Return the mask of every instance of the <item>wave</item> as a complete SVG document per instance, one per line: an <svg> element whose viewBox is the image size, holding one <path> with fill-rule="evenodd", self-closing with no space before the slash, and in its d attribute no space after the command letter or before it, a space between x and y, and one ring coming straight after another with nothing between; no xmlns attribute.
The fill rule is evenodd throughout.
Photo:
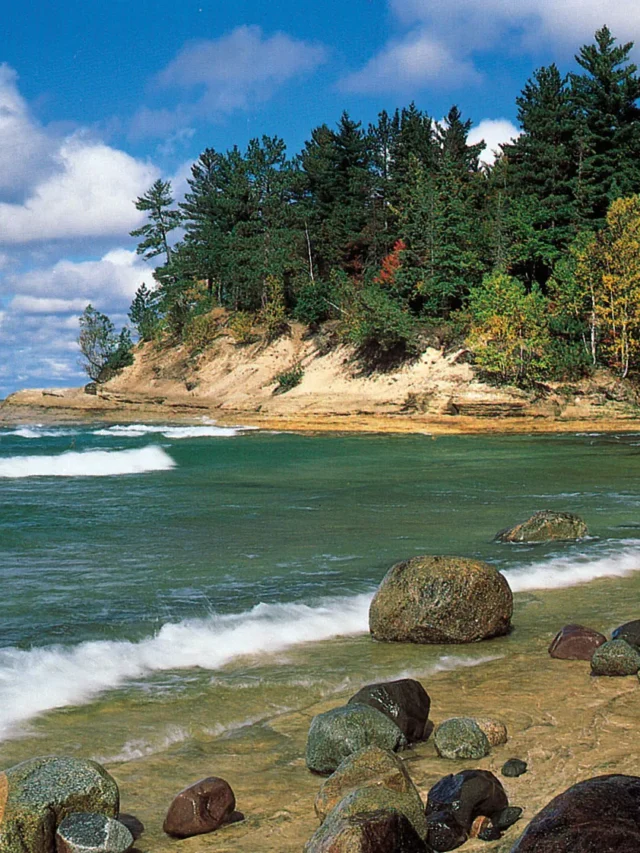
<svg viewBox="0 0 640 853"><path fill-rule="evenodd" d="M254 428L248 427L219 427L214 425L188 426L180 427L163 425L130 424L128 425L116 425L94 431L94 435L102 436L138 438L151 434L158 434L169 439L183 439L209 437L233 437Z"/></svg>
<svg viewBox="0 0 640 853"><path fill-rule="evenodd" d="M143 448L119 451L97 450L80 452L70 451L55 455L14 456L0 459L0 478L55 477L91 477L114 476L169 470L175 466L175 462L162 448L151 445Z"/></svg>
<svg viewBox="0 0 640 853"><path fill-rule="evenodd" d="M40 425L33 425L28 427L26 426L7 431L2 431L1 435L18 437L26 439L38 439L50 437L60 437L77 435L79 430L61 428L55 429L50 429L44 428Z"/></svg>
<svg viewBox="0 0 640 853"><path fill-rule="evenodd" d="M518 592L534 590L565 588L586 583L603 577L624 577L640 570L640 540L619 540L618 549L597 557L585 552L568 556L551 557L545 560L503 571L513 591Z"/></svg>
<svg viewBox="0 0 640 853"><path fill-rule="evenodd" d="M213 615L206 619L165 624L156 635L137 642L121 641L100 641L86 642L72 648L57 646L24 650L13 648L0 650L0 737L8 737L16 726L47 710L86 703L104 691L122 686L125 682L146 677L155 672L199 667L206 670L215 670L239 657L278 652L298 644L366 632L368 624L368 611L372 594L362 594L358 596L329 600L315 607L297 603L272 605L260 604L249 611L233 615Z"/></svg>

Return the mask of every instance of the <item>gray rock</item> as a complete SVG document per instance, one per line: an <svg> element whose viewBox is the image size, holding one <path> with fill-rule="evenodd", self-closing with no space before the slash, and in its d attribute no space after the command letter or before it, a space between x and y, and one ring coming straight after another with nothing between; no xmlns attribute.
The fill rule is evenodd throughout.
<svg viewBox="0 0 640 853"><path fill-rule="evenodd" d="M513 758L506 761L502 767L501 772L503 776L513 778L518 777L527 771L527 763L521 759Z"/></svg>
<svg viewBox="0 0 640 853"><path fill-rule="evenodd" d="M377 640L423 643L467 643L505 634L509 631L513 605L512 594L507 580L493 567L481 561L459 557L423 556L396 564L387 573L373 599L369 614L369 623L372 636Z"/></svg>
<svg viewBox="0 0 640 853"><path fill-rule="evenodd" d="M474 719L461 717L448 719L438 726L435 731L434 740L437 752L441 757L449 759L479 759L490 753L490 744L488 739Z"/></svg>
<svg viewBox="0 0 640 853"><path fill-rule="evenodd" d="M73 813L64 818L58 827L56 835L56 853L125 853L132 845L134 841L132 834L123 824L118 821L100 814L90 813Z"/></svg>
<svg viewBox="0 0 640 853"><path fill-rule="evenodd" d="M596 649L591 660L591 670L593 676L627 676L636 674L640 668L640 653L623 639L616 639L607 642Z"/></svg>
<svg viewBox="0 0 640 853"><path fill-rule="evenodd" d="M331 774L344 759L367 746L376 745L385 750L396 751L407 747L407 739L397 725L383 713L369 706L354 703L339 707L319 715L313 718L308 735L306 751L306 759L307 767L314 772L322 774Z"/></svg>
<svg viewBox="0 0 640 853"><path fill-rule="evenodd" d="M536 543L561 540L576 540L588 536L588 529L586 523L576 515L569 513L544 510L535 513L526 521L513 527L500 531L495 537L496 541L516 543Z"/></svg>

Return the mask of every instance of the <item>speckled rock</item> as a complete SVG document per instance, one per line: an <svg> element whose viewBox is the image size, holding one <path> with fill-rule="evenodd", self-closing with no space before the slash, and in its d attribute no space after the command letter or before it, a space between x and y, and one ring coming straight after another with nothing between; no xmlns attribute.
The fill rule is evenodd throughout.
<svg viewBox="0 0 640 853"><path fill-rule="evenodd" d="M623 639L616 639L605 643L594 652L591 662L591 671L594 676L624 676L635 675L640 668L640 653Z"/></svg>
<svg viewBox="0 0 640 853"><path fill-rule="evenodd" d="M409 743L415 742L424 739L427 726L430 707L430 698L422 685L416 680L407 678L389 682L378 683L365 686L350 699L349 703L367 704L383 713L395 722L405 735Z"/></svg>
<svg viewBox="0 0 640 853"><path fill-rule="evenodd" d="M392 853L433 853L432 849L420 837L407 817L394 809L382 809L372 812L338 817L322 825L311 838L304 849L305 853Z"/></svg>
<svg viewBox="0 0 640 853"><path fill-rule="evenodd" d="M513 778L523 775L527 770L527 762L517 758L513 758L506 761L502 767L501 772L503 776Z"/></svg>
<svg viewBox="0 0 640 853"><path fill-rule="evenodd" d="M236 802L234 793L227 781L218 777L207 777L181 791L173 800L168 810L163 826L164 832L174 837L184 838L215 831L221 826L232 821Z"/></svg>
<svg viewBox="0 0 640 853"><path fill-rule="evenodd" d="M640 620L634 620L617 627L612 633L612 639L622 639L640 650Z"/></svg>
<svg viewBox="0 0 640 853"><path fill-rule="evenodd" d="M534 513L527 521L501 531L494 537L497 541L517 543L537 543L558 540L576 540L588 536L588 529L586 523L579 517L571 513L544 510Z"/></svg>
<svg viewBox="0 0 640 853"><path fill-rule="evenodd" d="M593 778L576 784L549 802L532 820L521 837L511 849L511 853L596 853L637 853L640 849L640 776L607 775Z"/></svg>
<svg viewBox="0 0 640 853"><path fill-rule="evenodd" d="M607 638L602 634L592 629L577 625L571 624L565 626L557 633L548 650L551 657L556 659L573 660L591 660L595 650L606 642Z"/></svg>
<svg viewBox="0 0 640 853"><path fill-rule="evenodd" d="M375 811L393 809L403 814L409 819L419 836L424 840L427 834L427 824L423 802L415 789L404 792L393 791L386 788L365 786L349 792L336 806L325 819L323 825L330 824L337 819L354 815L370 813Z"/></svg>
<svg viewBox="0 0 640 853"><path fill-rule="evenodd" d="M493 718L473 717L476 723L486 736L491 747L501 745L507 742L508 738L508 734L506 726L503 722Z"/></svg>
<svg viewBox="0 0 640 853"><path fill-rule="evenodd" d="M10 768L0 775L0 853L51 853L55 848L56 827L69 815L76 812L90 812L115 817L119 809L119 792L114 779L98 764L92 761L73 758L46 756L31 759Z"/></svg>
<svg viewBox="0 0 640 853"><path fill-rule="evenodd" d="M58 827L56 835L56 853L125 853L132 845L134 841L132 834L123 824L118 821L100 814L90 813L72 813L65 818Z"/></svg>
<svg viewBox="0 0 640 853"><path fill-rule="evenodd" d="M369 623L372 636L377 640L423 643L467 643L505 634L509 631L513 605L512 593L507 580L492 566L477 560L455 557L423 556L399 563L392 567L383 580L370 606Z"/></svg>
<svg viewBox="0 0 640 853"><path fill-rule="evenodd" d="M490 744L485 734L473 718L449 718L436 728L434 739L437 752L441 757L449 759L479 759L490 753Z"/></svg>
<svg viewBox="0 0 640 853"><path fill-rule="evenodd" d="M394 753L373 745L360 750L343 760L335 771L323 783L316 797L314 807L319 818L322 822L327 815L350 791L367 786L380 786L400 793L417 792L404 764Z"/></svg>
<svg viewBox="0 0 640 853"><path fill-rule="evenodd" d="M331 710L313 718L308 735L306 750L306 759L307 767L314 772L322 774L331 774L344 759L367 746L376 745L385 750L394 751L405 748L408 744L405 736L396 724L383 713L370 706L352 703Z"/></svg>

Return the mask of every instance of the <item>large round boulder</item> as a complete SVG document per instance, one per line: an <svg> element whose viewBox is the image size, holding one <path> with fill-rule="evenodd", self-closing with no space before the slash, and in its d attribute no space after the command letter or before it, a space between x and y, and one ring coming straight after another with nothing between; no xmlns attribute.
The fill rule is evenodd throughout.
<svg viewBox="0 0 640 853"><path fill-rule="evenodd" d="M46 756L30 759L10 768L0 775L0 853L51 853L55 848L56 829L69 814L76 813L94 813L115 819L119 809L119 794L116 782L100 765L92 761L75 758Z"/></svg>
<svg viewBox="0 0 640 853"><path fill-rule="evenodd" d="M318 715L313 718L308 735L306 750L306 759L307 767L314 772L327 775L334 772L344 759L367 746L376 745L385 750L394 751L408 747L407 739L397 725L387 716L380 711L367 705L354 704L339 707Z"/></svg>
<svg viewBox="0 0 640 853"><path fill-rule="evenodd" d="M586 780L575 785L553 799L535 816L523 834L511 849L511 853L607 853L637 853L640 849L640 777L619 775L607 775Z"/></svg>
<svg viewBox="0 0 640 853"><path fill-rule="evenodd" d="M586 523L576 515L571 513L543 510L535 513L526 521L501 531L494 537L498 541L513 543L538 543L558 540L562 541L575 540L588 536L588 529Z"/></svg>
<svg viewBox="0 0 640 853"><path fill-rule="evenodd" d="M385 576L370 606L369 623L372 636L377 640L422 643L467 643L505 634L509 631L513 607L512 592L506 579L493 567L486 563L469 558L435 556L420 556L394 565Z"/></svg>
<svg viewBox="0 0 640 853"><path fill-rule="evenodd" d="M407 678L394 681L371 684L362 688L354 696L350 698L349 703L367 704L379 710L395 722L404 733L409 743L423 740L428 732L427 726L430 707L430 698L422 685L414 679Z"/></svg>

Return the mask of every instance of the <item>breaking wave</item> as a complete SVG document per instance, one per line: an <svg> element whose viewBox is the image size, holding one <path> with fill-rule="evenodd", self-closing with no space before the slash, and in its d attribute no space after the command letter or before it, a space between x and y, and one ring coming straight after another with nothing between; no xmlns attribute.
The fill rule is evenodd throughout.
<svg viewBox="0 0 640 853"><path fill-rule="evenodd" d="M94 477L115 476L168 470L175 467L175 462L162 448L151 445L143 448L117 451L101 450L94 450L82 452L70 451L55 455L12 456L0 459L0 478L55 477Z"/></svg>

